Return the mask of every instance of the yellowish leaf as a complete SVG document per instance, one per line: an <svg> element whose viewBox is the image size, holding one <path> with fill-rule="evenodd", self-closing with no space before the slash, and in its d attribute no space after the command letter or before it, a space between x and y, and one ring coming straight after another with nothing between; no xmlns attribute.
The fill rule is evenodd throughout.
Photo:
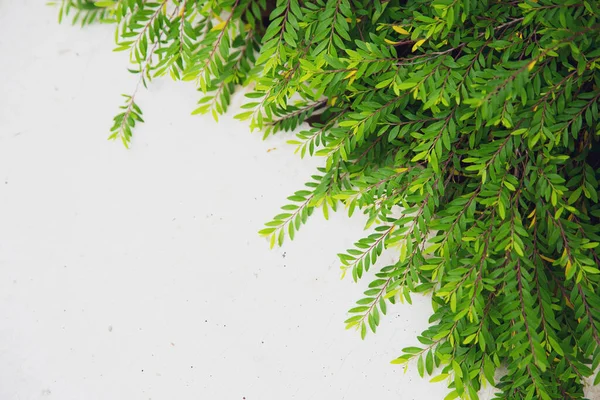
<svg viewBox="0 0 600 400"><path fill-rule="evenodd" d="M549 262L554 263L556 260L540 254L540 258L541 258L546 261Z"/></svg>
<svg viewBox="0 0 600 400"><path fill-rule="evenodd" d="M571 303L570 299L565 296L564 298L567 306L572 309L574 309L574 305Z"/></svg>
<svg viewBox="0 0 600 400"><path fill-rule="evenodd" d="M568 260L567 261L565 271L565 275L567 275L568 276L570 271L572 267L572 264L570 259Z"/></svg>
<svg viewBox="0 0 600 400"><path fill-rule="evenodd" d="M390 40L386 38L386 39L383 40L388 44L392 45L396 45L401 43L401 41L399 41L395 42Z"/></svg>
<svg viewBox="0 0 600 400"><path fill-rule="evenodd" d="M393 30L401 34L405 35L409 35L410 33L405 29L399 26L392 26Z"/></svg>
<svg viewBox="0 0 600 400"><path fill-rule="evenodd" d="M353 70L349 72L345 77L345 79L347 79L353 77L357 72L357 70Z"/></svg>
<svg viewBox="0 0 600 400"><path fill-rule="evenodd" d="M420 40L419 40L414 44L412 48L412 52L416 51L417 49L423 45L424 42L425 44L426 39L422 39Z"/></svg>
<svg viewBox="0 0 600 400"><path fill-rule="evenodd" d="M219 31L224 29L226 24L226 21L223 21L213 27L211 30L214 31Z"/></svg>

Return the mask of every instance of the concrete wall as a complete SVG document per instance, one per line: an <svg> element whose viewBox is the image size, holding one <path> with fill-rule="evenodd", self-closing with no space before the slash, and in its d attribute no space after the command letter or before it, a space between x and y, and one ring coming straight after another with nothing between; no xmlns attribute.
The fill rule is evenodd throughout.
<svg viewBox="0 0 600 400"><path fill-rule="evenodd" d="M0 0L0 400L51 399L125 399L275 400L442 399L446 387L418 377L414 366L406 373L389 363L403 347L417 344L415 335L425 328L430 311L429 300L415 297L415 305L392 306L378 333L361 342L357 332L344 330L345 311L358 299L368 282L341 281L336 254L362 236L362 218L347 219L341 212L326 223L319 214L297 235L296 241L272 252L256 232L310 175L319 160L299 160L284 134L262 142L260 134L250 134L245 124L232 120L235 108L217 124L208 117L190 116L199 95L191 85L159 80L137 97L148 121L136 130L131 151L106 139L111 120L122 100L119 94L133 91L137 79L126 71L126 54L113 53L112 26L96 26L83 29L57 24L56 11L39 0Z"/></svg>

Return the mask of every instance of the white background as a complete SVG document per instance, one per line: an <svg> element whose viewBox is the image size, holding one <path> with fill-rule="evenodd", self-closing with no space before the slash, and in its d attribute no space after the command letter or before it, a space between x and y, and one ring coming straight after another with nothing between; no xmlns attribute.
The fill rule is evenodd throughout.
<svg viewBox="0 0 600 400"><path fill-rule="evenodd" d="M430 312L429 300L415 296L415 304L392 306L378 333L361 342L357 332L344 330L343 319L368 282L341 281L336 254L364 235L361 218L349 220L340 212L327 223L317 213L293 242L273 251L256 232L311 175L318 160L299 160L284 134L264 141L232 118L235 108L217 124L209 117L190 116L199 95L191 85L159 80L137 97L147 122L136 129L131 151L106 139L112 119L122 101L120 94L133 91L137 78L126 71L126 54L113 53L113 32L111 26L75 27L57 24L57 11L40 0L0 0L0 400L49 399L126 399L275 400L442 399L446 391L444 384L431 384L417 376L414 365L407 373L389 363L404 347L418 344L414 336L424 329Z"/></svg>

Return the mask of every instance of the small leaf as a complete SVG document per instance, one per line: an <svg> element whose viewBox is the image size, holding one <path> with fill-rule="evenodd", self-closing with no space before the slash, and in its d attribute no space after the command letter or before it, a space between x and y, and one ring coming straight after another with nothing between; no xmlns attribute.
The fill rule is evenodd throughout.
<svg viewBox="0 0 600 400"><path fill-rule="evenodd" d="M426 39L422 39L420 40L419 40L414 44L412 48L412 52L414 52L423 45L426 41Z"/></svg>
<svg viewBox="0 0 600 400"><path fill-rule="evenodd" d="M406 35L410 35L410 32L409 32L405 29L399 26L395 25L391 27L393 28L393 30L401 34Z"/></svg>

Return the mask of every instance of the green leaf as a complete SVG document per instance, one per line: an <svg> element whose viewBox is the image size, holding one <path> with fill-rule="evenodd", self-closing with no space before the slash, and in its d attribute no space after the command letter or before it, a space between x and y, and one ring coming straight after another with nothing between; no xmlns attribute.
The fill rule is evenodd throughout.
<svg viewBox="0 0 600 400"><path fill-rule="evenodd" d="M429 381L433 383L442 381L448 378L449 375L447 374L441 374L439 375L434 377Z"/></svg>

